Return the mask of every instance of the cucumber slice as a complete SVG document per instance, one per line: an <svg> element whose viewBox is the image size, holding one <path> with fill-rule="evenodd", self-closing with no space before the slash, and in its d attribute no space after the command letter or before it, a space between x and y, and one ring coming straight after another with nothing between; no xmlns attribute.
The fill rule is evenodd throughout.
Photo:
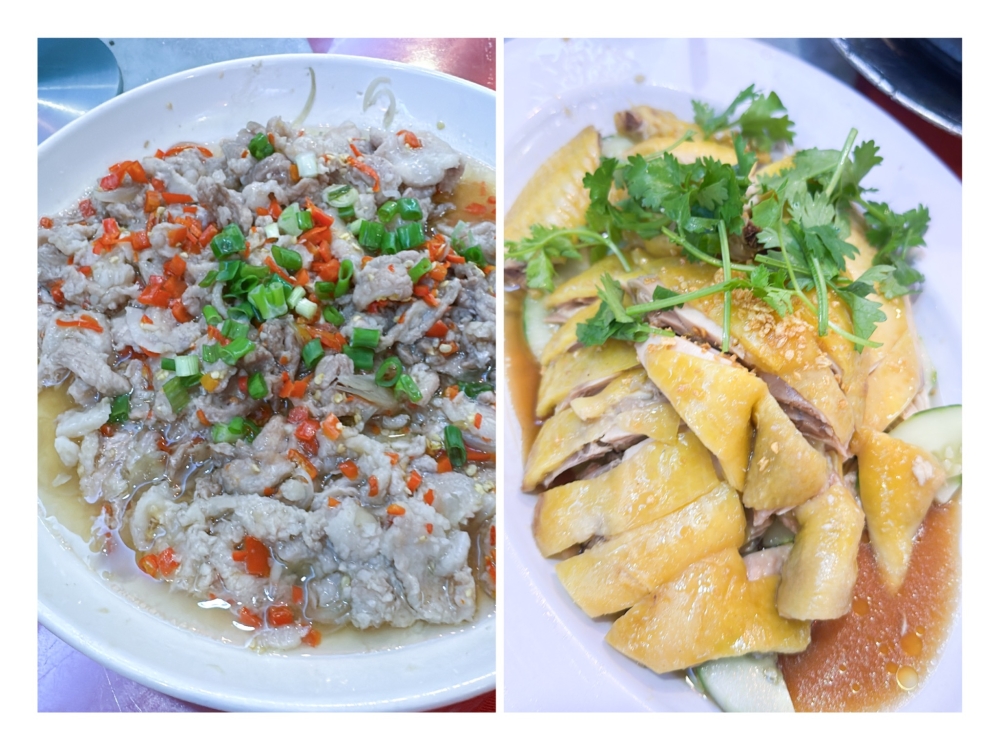
<svg viewBox="0 0 1000 750"><path fill-rule="evenodd" d="M794 708L785 682L773 654L750 654L743 656L727 658L707 662L695 668L695 672L706 692L724 712L794 712Z"/></svg>
<svg viewBox="0 0 1000 750"><path fill-rule="evenodd" d="M559 326L545 322L548 312L541 300L528 295L524 298L523 307L523 323L525 339L536 360L540 360L541 355L546 345Z"/></svg>
<svg viewBox="0 0 1000 750"><path fill-rule="evenodd" d="M888 433L893 437L928 451L940 461L944 467L948 480L938 492L936 498L938 502L948 502L961 485L962 467L962 405L951 405L930 409L914 414Z"/></svg>

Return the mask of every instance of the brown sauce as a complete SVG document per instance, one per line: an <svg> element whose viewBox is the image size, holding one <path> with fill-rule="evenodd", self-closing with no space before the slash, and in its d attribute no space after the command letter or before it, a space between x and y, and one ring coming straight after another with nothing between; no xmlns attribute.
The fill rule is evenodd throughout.
<svg viewBox="0 0 1000 750"><path fill-rule="evenodd" d="M913 689L921 685L935 665L947 639L957 601L960 582L959 535L960 527L960 500L958 496L945 506L934 504L924 522L915 545L909 572L900 592L893 598L882 585L866 535L858 554L859 573L851 613L837 620L814 622L810 647L801 654L779 656L779 663L797 711L869 711L894 708L904 702ZM524 435L523 452L525 458L542 422L534 414L541 369L528 348L523 333L522 310L523 292L505 295L505 364L511 403Z"/></svg>
<svg viewBox="0 0 1000 750"><path fill-rule="evenodd" d="M918 535L907 577L897 596L890 595L882 585L870 545L864 540L858 553L859 572L851 612L837 620L815 622L812 628L812 643L804 653L778 657L796 711L868 711L895 707L904 701L912 689L926 680L947 640L959 590L960 566L958 543L960 523L960 501L957 497L948 505L932 507Z"/></svg>

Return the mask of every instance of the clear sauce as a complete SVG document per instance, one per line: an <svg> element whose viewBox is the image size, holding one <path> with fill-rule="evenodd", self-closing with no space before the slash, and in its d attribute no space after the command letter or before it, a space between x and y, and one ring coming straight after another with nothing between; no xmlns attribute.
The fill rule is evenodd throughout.
<svg viewBox="0 0 1000 750"><path fill-rule="evenodd" d="M796 711L869 711L894 708L903 702L933 668L947 639L958 596L960 578L959 541L960 519L960 498L944 506L933 505L918 534L909 573L897 597L890 596L882 585L866 535L858 556L859 573L851 613L837 620L814 622L810 647L801 654L778 656ZM540 371L523 335L522 308L523 292L505 295L505 363L511 402L525 438L522 451L526 456L542 422L534 417Z"/></svg>

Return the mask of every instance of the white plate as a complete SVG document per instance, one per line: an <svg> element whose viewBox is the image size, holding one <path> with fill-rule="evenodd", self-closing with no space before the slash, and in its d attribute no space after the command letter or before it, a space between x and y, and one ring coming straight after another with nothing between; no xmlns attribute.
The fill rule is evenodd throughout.
<svg viewBox="0 0 1000 750"><path fill-rule="evenodd" d="M613 112L631 105L650 104L692 118L692 97L726 107L738 91L751 84L777 92L795 124L796 146L840 149L851 126L859 129L858 141L874 139L885 161L870 174L868 182L881 190L877 197L902 211L922 203L929 207L932 220L926 236L928 251L918 264L928 281L915 307L918 328L938 369L941 403L961 403L961 184L920 142L882 111L835 79L772 47L744 40L518 40L505 44L504 106L505 132L504 212L544 159L588 124L613 133ZM715 708L675 675L658 676L611 649L603 640L609 626L607 618L592 621L573 604L555 576L554 563L539 556L530 529L535 497L521 494L520 429L505 397L504 533L505 711L621 711L654 710L709 711ZM938 667L903 710L961 711L961 627L958 615Z"/></svg>
<svg viewBox="0 0 1000 750"><path fill-rule="evenodd" d="M364 646L356 653L263 655L202 635L148 611L160 603L136 602L134 592L151 592L142 583L107 580L85 563L86 551L48 518L39 503L38 544L39 621L70 644L120 674L184 700L220 709L278 710L385 709L414 710L438 707L473 697L495 687L496 620L491 608L470 625L427 629L404 646ZM371 80L388 76L399 107L392 126L431 128L458 150L487 165L495 167L495 94L485 88L445 75L390 62L330 55L289 55L225 62L181 73L142 86L104 104L52 136L39 149L39 215L52 214L71 204L109 165L185 141L213 143L236 134L250 119L262 123L276 114L291 122L303 109L310 91L310 67L316 74L316 95L306 125L335 125L352 118L358 125L379 124L388 100L383 97L362 117L362 97Z"/></svg>

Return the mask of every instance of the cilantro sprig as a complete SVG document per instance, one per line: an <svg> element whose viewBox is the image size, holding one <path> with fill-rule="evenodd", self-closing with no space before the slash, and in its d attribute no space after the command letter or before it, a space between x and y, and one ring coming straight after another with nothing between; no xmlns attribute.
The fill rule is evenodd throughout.
<svg viewBox="0 0 1000 750"><path fill-rule="evenodd" d="M766 95L751 85L739 93L726 110L720 114L716 114L714 108L704 102L692 101L695 114L695 122L701 127L706 139L718 132L738 127L742 135L755 150L769 152L780 142L792 143L795 134L791 129L794 124L786 114L778 115L786 110L779 97L773 91ZM734 118L736 111L746 102L750 104L738 117Z"/></svg>
<svg viewBox="0 0 1000 750"><path fill-rule="evenodd" d="M625 162L606 158L582 180L590 195L585 227L566 229L533 226L531 238L507 245L507 257L527 261L528 287L553 289L554 262L579 257L583 248L614 253L629 270L621 248L637 237L648 240L661 234L677 244L690 259L723 268L723 282L682 294L658 287L651 302L625 307L623 288L609 276L601 280L599 313L577 328L579 341L594 346L613 338L641 342L655 330L640 321L648 312L677 306L711 294L724 294L722 350L729 350L732 291L746 288L784 318L799 304L815 316L820 337L834 331L860 348L881 346L870 338L885 316L879 303L868 298L877 291L888 299L915 291L924 278L912 265L911 250L923 246L930 215L923 205L898 215L884 203L869 200L861 181L883 160L871 140L854 147L857 131L852 129L840 150L808 149L797 153L788 169L761 177L752 192L750 176L760 151L793 139L790 121L779 98L749 86L721 114L702 102L693 102L695 119L707 138L723 130L731 131L736 164L727 164L706 156L684 165L667 150L648 157L633 155ZM857 207L867 224L866 236L876 249L872 267L855 281L847 275L847 260L856 257L857 249L848 242L852 213ZM851 314L851 332L830 321L829 297L832 292L846 303ZM729 239L743 235L756 254L749 262L732 262Z"/></svg>

